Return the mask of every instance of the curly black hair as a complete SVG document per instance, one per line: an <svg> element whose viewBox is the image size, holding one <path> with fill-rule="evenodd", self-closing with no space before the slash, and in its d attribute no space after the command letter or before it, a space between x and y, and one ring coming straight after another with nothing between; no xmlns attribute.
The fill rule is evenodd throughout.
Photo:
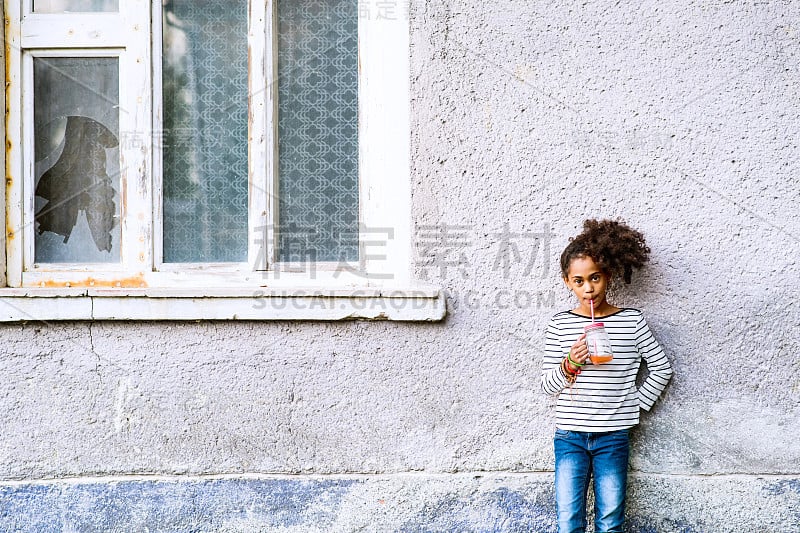
<svg viewBox="0 0 800 533"><path fill-rule="evenodd" d="M628 285L631 281L633 268L641 268L649 259L650 250L642 233L628 226L621 220L600 220L588 219L583 222L583 232L572 239L561 255L560 264L563 277L567 277L570 264L574 258L587 257L592 258L604 272L614 278L622 278Z"/></svg>

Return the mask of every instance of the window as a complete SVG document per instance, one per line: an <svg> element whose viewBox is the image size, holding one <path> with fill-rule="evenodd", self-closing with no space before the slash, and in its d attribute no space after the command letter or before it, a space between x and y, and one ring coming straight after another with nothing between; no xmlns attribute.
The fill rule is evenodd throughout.
<svg viewBox="0 0 800 533"><path fill-rule="evenodd" d="M439 292L430 288L409 293L410 206L408 147L408 20L358 17L364 3L353 0L157 0L19 0L6 3L6 176L5 286L3 297L66 296L89 299L95 310L107 305L153 307L155 298L220 298L241 312L248 296L263 308L282 298L308 298L312 286L326 297L420 299L441 315ZM161 311L133 313L130 318L176 318L161 305ZM196 318L219 318L214 311L197 312Z"/></svg>

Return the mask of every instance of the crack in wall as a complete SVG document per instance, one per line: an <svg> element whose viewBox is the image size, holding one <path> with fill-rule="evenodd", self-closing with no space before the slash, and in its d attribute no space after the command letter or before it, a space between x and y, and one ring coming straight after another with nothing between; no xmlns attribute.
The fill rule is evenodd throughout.
<svg viewBox="0 0 800 533"><path fill-rule="evenodd" d="M94 420L94 413L96 412L98 397L102 394L103 386L103 378L100 369L102 361L102 357L96 352L93 334L93 322L88 322L87 327L90 345L89 349L91 353L95 358L95 368L89 372L97 377L97 385L91 393L91 404L89 410L89 415L92 420Z"/></svg>

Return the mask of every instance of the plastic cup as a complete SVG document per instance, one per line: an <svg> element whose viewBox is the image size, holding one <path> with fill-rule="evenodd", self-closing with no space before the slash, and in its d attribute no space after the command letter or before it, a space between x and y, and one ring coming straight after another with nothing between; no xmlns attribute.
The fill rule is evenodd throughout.
<svg viewBox="0 0 800 533"><path fill-rule="evenodd" d="M613 353L610 340L602 322L595 322L585 326L584 330L586 335L585 339L587 346L591 362L596 365L611 362L613 359Z"/></svg>

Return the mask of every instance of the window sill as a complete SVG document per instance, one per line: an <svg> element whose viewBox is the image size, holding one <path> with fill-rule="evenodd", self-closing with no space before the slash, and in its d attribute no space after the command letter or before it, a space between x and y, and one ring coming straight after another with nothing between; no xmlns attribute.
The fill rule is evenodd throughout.
<svg viewBox="0 0 800 533"><path fill-rule="evenodd" d="M79 320L307 320L330 321L359 319L405 321L438 321L443 319L446 312L444 295L439 288L430 286L408 287L364 287L302 288L238 287L203 288L0 288L0 322Z"/></svg>

